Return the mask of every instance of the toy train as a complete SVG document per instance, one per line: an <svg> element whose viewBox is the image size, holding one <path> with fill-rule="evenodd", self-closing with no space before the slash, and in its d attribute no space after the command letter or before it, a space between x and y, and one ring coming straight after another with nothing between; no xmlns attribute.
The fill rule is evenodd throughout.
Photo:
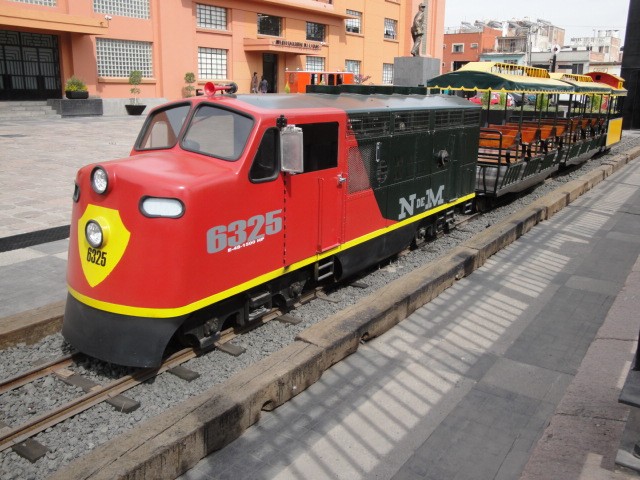
<svg viewBox="0 0 640 480"><path fill-rule="evenodd" d="M299 95L233 95L233 88L206 85L207 95L168 104L151 111L128 158L86 166L78 172L75 185L68 263L68 293L62 334L76 349L102 360L134 367L157 367L171 338L203 348L216 342L222 328L255 322L274 307L289 310L306 288L348 277L452 225L455 209L470 212L475 196L487 196L487 176L480 168L496 168L493 192L501 195L502 177L514 163L531 164L537 148L521 132L512 149L506 147L502 130L497 145L482 143L493 127L481 130L482 107L457 96L427 95L425 87L406 87L350 85L310 87L311 93ZM555 148L554 160L573 143L561 145L557 128L554 143L539 149L547 154ZM520 183L529 181L520 173Z"/></svg>
<svg viewBox="0 0 640 480"><path fill-rule="evenodd" d="M68 295L62 333L76 349L102 360L137 367L157 366L171 337L203 347L215 342L222 327L253 322L276 306L286 309L292 305L306 287L349 276L450 225L455 208L471 208L474 190L480 107L458 97L426 96L423 88L399 94L376 93L373 86L367 94L217 95L210 85L207 96L167 104L150 112L129 158L85 166L77 174L72 215L68 267Z"/></svg>

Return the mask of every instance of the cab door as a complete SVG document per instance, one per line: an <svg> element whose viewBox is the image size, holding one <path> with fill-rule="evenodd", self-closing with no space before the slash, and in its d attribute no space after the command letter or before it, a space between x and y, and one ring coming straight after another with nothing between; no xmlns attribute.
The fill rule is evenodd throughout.
<svg viewBox="0 0 640 480"><path fill-rule="evenodd" d="M296 174L285 174L284 191L284 214L285 234L284 249L285 267L327 251L339 245L342 239L343 211L345 183L345 172L340 169L339 154L339 137L340 125L337 121L304 124L296 123L303 131L303 144L304 172Z"/></svg>

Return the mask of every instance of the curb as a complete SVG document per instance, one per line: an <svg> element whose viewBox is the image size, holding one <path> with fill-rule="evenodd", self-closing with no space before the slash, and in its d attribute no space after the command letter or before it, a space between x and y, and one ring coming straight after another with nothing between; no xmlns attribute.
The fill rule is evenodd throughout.
<svg viewBox="0 0 640 480"><path fill-rule="evenodd" d="M0 349L5 349L20 343L31 344L37 342L46 336L59 332L61 329L65 306L66 301L60 301L30 311L9 316L0 320Z"/></svg>
<svg viewBox="0 0 640 480"><path fill-rule="evenodd" d="M261 410L273 410L316 382L325 370L356 351L360 342L381 335L459 280L483 265L490 256L512 243L539 223L549 218L609 176L640 155L640 146L614 157L604 165L564 185L497 224L488 228L435 262L424 266L394 281L341 312L304 330L293 343L257 363L226 381L148 421L133 430L110 441L58 471L51 479L173 479L195 466L200 459L232 442L259 419Z"/></svg>

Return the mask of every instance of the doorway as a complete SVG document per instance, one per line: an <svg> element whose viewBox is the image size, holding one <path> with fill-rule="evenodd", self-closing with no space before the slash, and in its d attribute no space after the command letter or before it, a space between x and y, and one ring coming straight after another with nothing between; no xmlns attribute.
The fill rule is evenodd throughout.
<svg viewBox="0 0 640 480"><path fill-rule="evenodd" d="M263 56L263 75L268 83L268 93L277 93L277 82L278 60L278 54L264 53Z"/></svg>
<svg viewBox="0 0 640 480"><path fill-rule="evenodd" d="M0 30L0 100L42 100L62 97L58 42L58 36L16 31Z"/></svg>

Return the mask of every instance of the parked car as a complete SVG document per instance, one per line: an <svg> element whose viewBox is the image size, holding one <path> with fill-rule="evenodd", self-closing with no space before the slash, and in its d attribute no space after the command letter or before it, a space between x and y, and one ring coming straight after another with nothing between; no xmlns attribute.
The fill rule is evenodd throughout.
<svg viewBox="0 0 640 480"><path fill-rule="evenodd" d="M509 93L513 98L515 106L530 105L535 104L536 100L536 94L528 94L524 95L520 93Z"/></svg>
<svg viewBox="0 0 640 480"><path fill-rule="evenodd" d="M497 105L501 103L501 97L502 93L498 92L491 92L490 101L491 105ZM479 92L474 96L468 99L470 101L479 105L483 104L483 100L484 92ZM513 94L509 93L505 95L506 97L507 106L514 106L515 102Z"/></svg>

